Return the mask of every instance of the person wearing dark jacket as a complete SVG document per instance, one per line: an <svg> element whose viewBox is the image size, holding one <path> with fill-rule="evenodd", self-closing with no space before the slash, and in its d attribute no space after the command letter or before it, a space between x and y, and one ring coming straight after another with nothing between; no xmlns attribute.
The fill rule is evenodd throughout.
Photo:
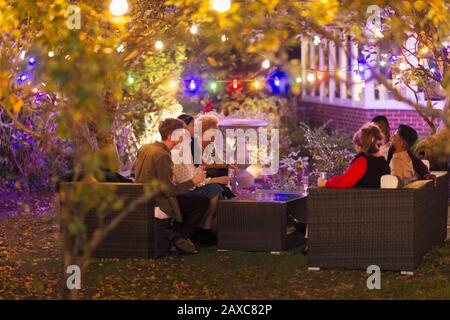
<svg viewBox="0 0 450 320"><path fill-rule="evenodd" d="M171 159L171 150L184 139L180 136L178 141L173 139L173 133L178 130L187 128L182 120L167 118L160 124L159 129L162 141L144 145L139 149L134 167L135 178L135 182L140 183L148 183L154 180L158 180L164 187L161 194L155 200L158 207L172 219L173 224L173 228L168 231L169 240L180 250L191 253L197 253L197 249L190 239L193 236L196 226L201 220L207 211L210 205L210 201L207 197L189 194L189 191L194 187L205 182L205 174L200 171L196 172L191 179L179 184L175 184L173 180L173 163Z"/></svg>
<svg viewBox="0 0 450 320"><path fill-rule="evenodd" d="M342 176L335 176L327 180L320 178L318 180L318 186L337 189L344 188L359 188L363 187L372 188L380 188L380 180L382 176L391 173L388 164L379 150L380 143L384 137L379 127L373 124L366 124L357 131L353 137L353 141L357 154L352 161L349 167Z"/></svg>
<svg viewBox="0 0 450 320"><path fill-rule="evenodd" d="M412 149L418 139L418 134L412 127L401 124L398 128L396 132L392 137L391 141L392 145L388 154L388 162L391 170L391 174L397 176L400 180L402 184L406 184L418 179L426 179L430 172L424 163L416 157Z"/></svg>

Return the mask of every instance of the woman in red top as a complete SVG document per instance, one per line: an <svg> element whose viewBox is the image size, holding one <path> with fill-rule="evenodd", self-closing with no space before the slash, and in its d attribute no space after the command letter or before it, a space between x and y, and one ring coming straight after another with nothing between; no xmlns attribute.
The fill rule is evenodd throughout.
<svg viewBox="0 0 450 320"><path fill-rule="evenodd" d="M380 188L380 179L383 175L390 174L390 169L388 164L382 154L380 153L379 148L384 137L379 128L375 125L369 123L360 128L353 136L353 141L357 154L344 174L340 176L335 176L327 180L320 178L318 180L318 187L336 188L371 187Z"/></svg>

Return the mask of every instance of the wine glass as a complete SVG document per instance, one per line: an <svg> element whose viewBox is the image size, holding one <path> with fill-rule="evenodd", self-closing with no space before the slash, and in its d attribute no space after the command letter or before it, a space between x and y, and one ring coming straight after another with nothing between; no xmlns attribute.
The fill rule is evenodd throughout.
<svg viewBox="0 0 450 320"><path fill-rule="evenodd" d="M304 176L303 175L302 180L303 188L306 195L309 187L309 178L308 176Z"/></svg>

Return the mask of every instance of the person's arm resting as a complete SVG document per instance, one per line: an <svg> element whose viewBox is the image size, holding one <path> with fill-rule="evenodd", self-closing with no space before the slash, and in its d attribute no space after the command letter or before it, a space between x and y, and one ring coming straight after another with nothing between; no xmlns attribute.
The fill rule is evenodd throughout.
<svg viewBox="0 0 450 320"><path fill-rule="evenodd" d="M346 188L350 188L356 185L361 178L363 177L366 172L367 168L367 161L365 157L361 156L354 161L346 171L343 175L333 177L326 182L326 187L331 188L339 189Z"/></svg>

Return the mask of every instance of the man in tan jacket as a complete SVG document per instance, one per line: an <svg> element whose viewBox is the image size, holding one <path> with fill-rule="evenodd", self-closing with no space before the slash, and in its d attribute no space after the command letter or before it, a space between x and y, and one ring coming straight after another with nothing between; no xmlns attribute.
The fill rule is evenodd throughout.
<svg viewBox="0 0 450 320"><path fill-rule="evenodd" d="M175 130L185 130L185 123L178 119L167 118L160 124L159 129L162 141L149 144L143 145L138 152L134 167L135 183L147 183L153 180L158 180L164 187L162 194L156 198L156 203L164 213L173 219L173 230L169 230L168 235L171 242L182 251L193 253L197 253L197 248L190 240L197 225L209 208L210 202L207 197L191 195L186 195L187 192L195 186L204 182L206 177L202 171L198 170L194 175L192 179L176 185L173 180L173 163L171 159L171 151L177 144L181 143L183 139L183 135L178 135L179 138L175 138Z"/></svg>

